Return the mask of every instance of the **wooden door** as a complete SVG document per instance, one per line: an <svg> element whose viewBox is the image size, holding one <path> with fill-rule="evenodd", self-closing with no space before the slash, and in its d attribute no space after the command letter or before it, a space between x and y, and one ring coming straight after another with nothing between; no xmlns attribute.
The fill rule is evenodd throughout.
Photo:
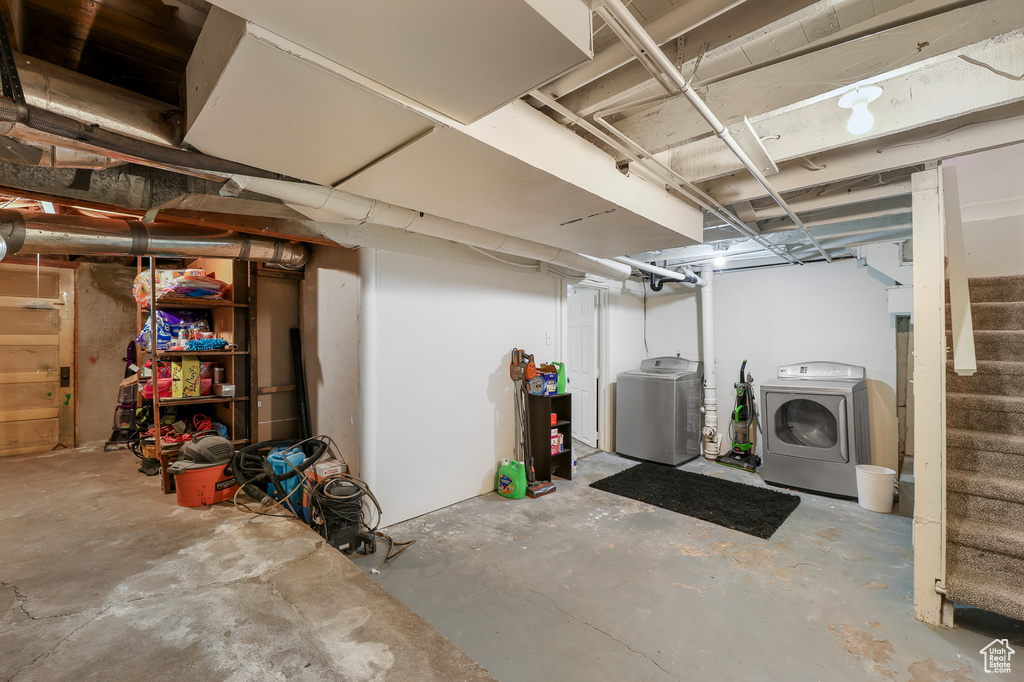
<svg viewBox="0 0 1024 682"><path fill-rule="evenodd" d="M0 457L74 446L75 401L74 368L74 269L0 263Z"/></svg>

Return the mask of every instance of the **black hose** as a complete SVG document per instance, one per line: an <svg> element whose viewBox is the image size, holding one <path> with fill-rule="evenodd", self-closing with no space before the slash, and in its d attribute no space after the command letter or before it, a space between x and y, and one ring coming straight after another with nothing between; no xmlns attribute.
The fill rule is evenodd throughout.
<svg viewBox="0 0 1024 682"><path fill-rule="evenodd" d="M658 280L656 274L650 273L650 286L651 290L657 292L663 289L666 278Z"/></svg>
<svg viewBox="0 0 1024 682"><path fill-rule="evenodd" d="M301 438L307 438L312 435L308 403L308 399L303 364L301 338L301 331L297 328L291 328L290 335L296 389L295 393L298 406L300 434Z"/></svg>
<svg viewBox="0 0 1024 682"><path fill-rule="evenodd" d="M69 117L54 113L32 105L20 104L7 97L0 97L0 122L21 123L33 129L67 139L83 142L115 153L167 165L225 174L236 174L262 178L298 181L293 178L254 167L201 153L157 144L100 128L97 124L86 124Z"/></svg>
<svg viewBox="0 0 1024 682"><path fill-rule="evenodd" d="M266 441L249 445L235 452L231 464L237 484L251 497L260 502L272 497L266 493L268 484L273 484L275 493L283 497L283 489L282 482L299 475L320 459L327 449L328 442L317 438L304 440L290 439ZM303 462L283 474L276 474L268 461L269 451L277 447L284 447L290 449L300 444L306 456ZM292 511L297 511L297 505L292 507Z"/></svg>

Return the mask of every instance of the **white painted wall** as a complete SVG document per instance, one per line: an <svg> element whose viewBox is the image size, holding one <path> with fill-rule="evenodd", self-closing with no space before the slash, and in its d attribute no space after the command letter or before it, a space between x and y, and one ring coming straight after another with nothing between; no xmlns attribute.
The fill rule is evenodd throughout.
<svg viewBox="0 0 1024 682"><path fill-rule="evenodd" d="M1024 215L1016 215L965 223L963 229L968 277L982 277L1020 275L1024 273Z"/></svg>
<svg viewBox="0 0 1024 682"><path fill-rule="evenodd" d="M363 426L375 430L375 452L363 455L375 458L373 489L384 510L384 526L408 519L493 489L498 461L513 454L514 432L513 386L508 370L510 351L515 346L534 353L538 361L553 360L560 345L561 281L533 272L451 262L377 250L375 266L376 373L376 423ZM552 345L546 345L546 334L551 334Z"/></svg>
<svg viewBox="0 0 1024 682"><path fill-rule="evenodd" d="M715 332L720 403L719 429L727 435L732 398L730 389L738 376L741 361L748 359L747 371L753 374L757 399L760 404L760 383L775 376L779 365L821 360L865 366L868 385L872 457L874 463L896 469L897 451L895 320L887 311L886 286L852 260L716 274L714 286ZM762 452L763 438L758 440L758 452Z"/></svg>
<svg viewBox="0 0 1024 682"><path fill-rule="evenodd" d="M304 360L312 430L314 434L325 434L333 438L352 473L358 475L360 468L358 458L358 398L359 376L358 353L358 314L359 290L358 252L350 248L313 246L302 289L303 305L302 323Z"/></svg>
<svg viewBox="0 0 1024 682"><path fill-rule="evenodd" d="M968 276L973 277L1019 275L1024 273L1024 208L1024 184L1020 180L1024 175L1024 143L968 155L943 162L956 167L962 217Z"/></svg>

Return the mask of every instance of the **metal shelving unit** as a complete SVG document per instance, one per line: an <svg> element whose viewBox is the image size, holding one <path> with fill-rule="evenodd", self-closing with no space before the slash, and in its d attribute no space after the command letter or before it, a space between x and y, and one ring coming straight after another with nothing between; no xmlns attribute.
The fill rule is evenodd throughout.
<svg viewBox="0 0 1024 682"><path fill-rule="evenodd" d="M245 390L241 396L205 396L182 398L160 398L159 393L159 361L185 357L226 357L225 366L227 383L246 389L257 384L255 363L250 360L250 350L184 351L157 351L156 319L152 319L154 312L163 309L206 309L214 311L213 329L220 337L229 336L234 343L252 338L251 322L256 314L251 301L251 293L255 284L252 265L247 263L214 259L199 259L195 264L219 264L224 267L230 266L231 299L224 300L168 297L157 300L155 259L149 256L150 298L148 305L139 305L138 321L141 329L142 314L148 311L151 315L151 338L149 354L152 367L153 392L152 401L154 423L159 429L161 408L182 406L215 405L217 421L227 424L230 439L235 446L249 443L251 417L255 412L255 391ZM161 474L161 488L165 494L175 491L167 468L181 443L166 443L158 436L153 439L153 453L160 462ZM245 302L238 300L244 295Z"/></svg>

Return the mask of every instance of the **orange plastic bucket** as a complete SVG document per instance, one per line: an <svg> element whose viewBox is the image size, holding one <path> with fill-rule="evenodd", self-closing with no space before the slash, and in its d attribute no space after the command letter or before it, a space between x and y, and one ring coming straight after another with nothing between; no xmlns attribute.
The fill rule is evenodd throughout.
<svg viewBox="0 0 1024 682"><path fill-rule="evenodd" d="M179 506L192 507L208 505L231 499L234 495L238 487L229 464L186 470L175 475L177 502Z"/></svg>

